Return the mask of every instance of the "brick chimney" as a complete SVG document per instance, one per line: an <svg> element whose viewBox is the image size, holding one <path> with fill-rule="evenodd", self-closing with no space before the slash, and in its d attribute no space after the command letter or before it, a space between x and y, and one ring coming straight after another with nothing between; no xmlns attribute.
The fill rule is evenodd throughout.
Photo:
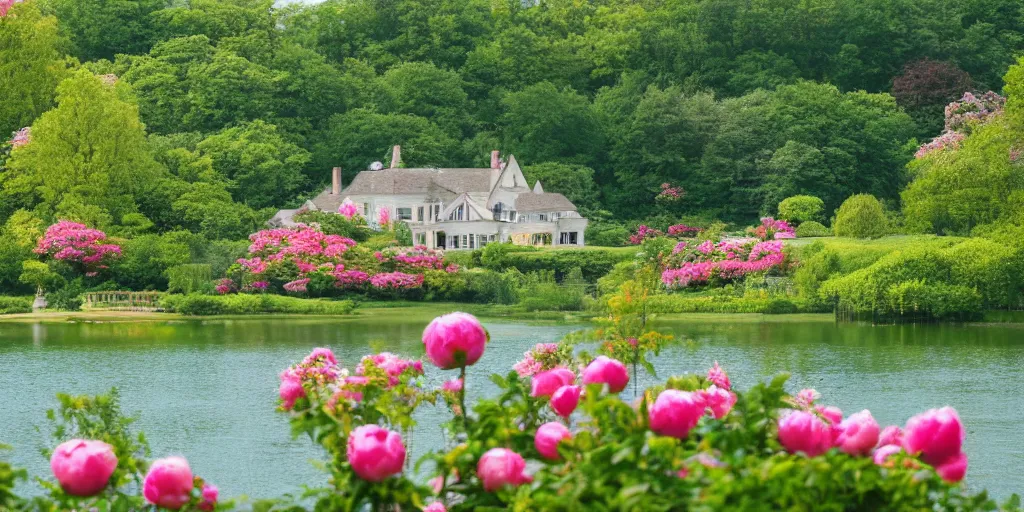
<svg viewBox="0 0 1024 512"><path fill-rule="evenodd" d="M500 151L495 150L491 152L490 169L500 169L501 165L500 155Z"/></svg>
<svg viewBox="0 0 1024 512"><path fill-rule="evenodd" d="M342 182L341 167L334 167L332 170L332 190L331 194L336 196L341 194L342 186Z"/></svg>
<svg viewBox="0 0 1024 512"><path fill-rule="evenodd" d="M395 145L393 148L392 158L390 168L398 168L401 161L401 149L400 145Z"/></svg>

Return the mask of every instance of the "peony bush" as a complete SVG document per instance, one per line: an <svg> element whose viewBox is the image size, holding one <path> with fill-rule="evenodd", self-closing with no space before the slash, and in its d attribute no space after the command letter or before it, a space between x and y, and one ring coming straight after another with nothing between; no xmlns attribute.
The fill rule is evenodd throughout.
<svg viewBox="0 0 1024 512"><path fill-rule="evenodd" d="M967 431L953 408L931 409L909 418L904 426L880 426L866 409L846 416L810 388L789 395L785 390L786 374L742 392L733 388L729 374L717 362L705 374L672 376L628 401L618 395L632 379L623 363L604 355L595 357L562 345L537 347L528 354L533 361L505 374L488 377L500 388L497 396L467 404L464 392L486 378L468 371L486 352L489 339L485 328L471 315L456 313L434 319L422 334L423 349L433 367L389 353L371 354L348 367L327 348L318 348L280 374L280 412L288 417L295 435L307 437L324 448L328 487L307 489L302 497L283 497L250 504L253 510L301 511L656 510L1018 510L1016 495L1001 508L983 492L974 495L963 486L970 460L962 448ZM144 438L131 436L117 413L115 400L64 397L57 437L71 437L51 454L55 483L44 482L49 494L30 500L0 495L17 510L230 510L239 504L219 499L216 487L193 475L185 459L173 456L148 462ZM442 428L444 439L418 461L408 460L416 411L422 407L446 407L450 413ZM458 371L460 376L433 390L425 386L425 374ZM11 489L2 476L19 472L0 471L0 491ZM578 338L566 342L577 349Z"/></svg>

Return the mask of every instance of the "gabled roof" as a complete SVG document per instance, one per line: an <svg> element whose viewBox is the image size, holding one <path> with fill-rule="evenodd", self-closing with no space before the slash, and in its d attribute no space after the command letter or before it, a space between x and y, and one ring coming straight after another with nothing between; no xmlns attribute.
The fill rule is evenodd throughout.
<svg viewBox="0 0 1024 512"><path fill-rule="evenodd" d="M563 195L559 193L522 193L516 199L515 206L515 210L521 212L545 212L568 211L577 211L577 207Z"/></svg>
<svg viewBox="0 0 1024 512"><path fill-rule="evenodd" d="M462 193L454 200L441 212L440 217L441 221L445 221L451 213L461 205L465 204L468 210L475 212L477 217L481 220L491 220L494 216L487 208L473 200L467 193Z"/></svg>

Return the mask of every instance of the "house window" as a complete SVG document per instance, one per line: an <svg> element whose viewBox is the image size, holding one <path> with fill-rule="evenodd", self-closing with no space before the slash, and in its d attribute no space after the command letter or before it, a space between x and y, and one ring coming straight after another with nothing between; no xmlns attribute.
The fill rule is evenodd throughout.
<svg viewBox="0 0 1024 512"><path fill-rule="evenodd" d="M469 246L469 236L465 234L463 234L462 236L461 234L462 241L461 239L461 244L463 248L468 248Z"/></svg>
<svg viewBox="0 0 1024 512"><path fill-rule="evenodd" d="M450 241L451 245L450 249L459 249L459 237L457 236L451 236L445 238Z"/></svg>
<svg viewBox="0 0 1024 512"><path fill-rule="evenodd" d="M543 213L539 214L539 220L542 222L547 222L548 218L548 216L546 213Z"/></svg>
<svg viewBox="0 0 1024 512"><path fill-rule="evenodd" d="M364 217L368 217L369 213L369 204L367 203L363 203L363 215Z"/></svg>
<svg viewBox="0 0 1024 512"><path fill-rule="evenodd" d="M425 221L424 212L424 207L421 206L417 208L417 220L421 222Z"/></svg>
<svg viewBox="0 0 1024 512"><path fill-rule="evenodd" d="M412 208L396 208L398 220L407 221L412 220Z"/></svg>
<svg viewBox="0 0 1024 512"><path fill-rule="evenodd" d="M560 235L560 239L559 243L562 245L578 245L578 232L561 232Z"/></svg>
<svg viewBox="0 0 1024 512"><path fill-rule="evenodd" d="M496 235L492 234L488 235L488 241L490 242L494 242L496 239Z"/></svg>
<svg viewBox="0 0 1024 512"><path fill-rule="evenodd" d="M464 205L460 205L459 207L450 214L448 220L460 221L464 220Z"/></svg>
<svg viewBox="0 0 1024 512"><path fill-rule="evenodd" d="M426 233L420 233L416 235L416 245L426 245Z"/></svg>

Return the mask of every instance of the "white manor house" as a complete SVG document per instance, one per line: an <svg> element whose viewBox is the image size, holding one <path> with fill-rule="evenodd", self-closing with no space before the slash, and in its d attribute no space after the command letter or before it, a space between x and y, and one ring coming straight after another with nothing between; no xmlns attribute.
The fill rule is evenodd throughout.
<svg viewBox="0 0 1024 512"><path fill-rule="evenodd" d="M358 206L371 226L379 225L378 212L384 207L391 212L392 220L407 222L413 234L413 244L452 250L479 248L491 242L510 242L519 245L583 246L588 220L580 216L575 205L560 193L546 193L539 181L530 188L514 156L509 156L507 164L500 159L498 150L491 153L491 168L400 168L401 148L394 145L391 169L378 164L357 174L348 187L341 189L341 168L333 168L331 186L297 210L280 210L267 224L276 227L294 226L293 216L300 211L315 210L336 213L346 198Z"/></svg>

